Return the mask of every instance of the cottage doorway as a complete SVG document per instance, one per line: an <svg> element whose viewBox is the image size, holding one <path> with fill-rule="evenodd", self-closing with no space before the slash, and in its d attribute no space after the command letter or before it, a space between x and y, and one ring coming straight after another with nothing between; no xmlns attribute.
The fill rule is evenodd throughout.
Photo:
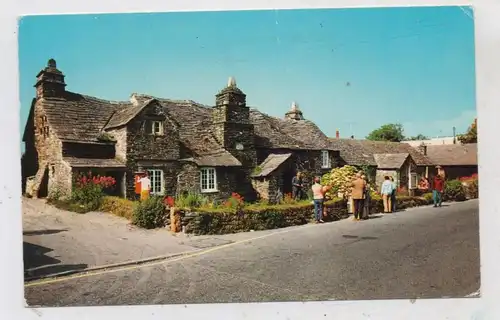
<svg viewBox="0 0 500 320"><path fill-rule="evenodd" d="M292 180L294 176L296 176L297 173L292 169L287 169L283 171L282 176L282 191L284 195L293 193L292 192Z"/></svg>
<svg viewBox="0 0 500 320"><path fill-rule="evenodd" d="M46 198L48 195L48 190L49 174L49 170L47 166L44 170L44 173L39 186L37 197L40 198Z"/></svg>

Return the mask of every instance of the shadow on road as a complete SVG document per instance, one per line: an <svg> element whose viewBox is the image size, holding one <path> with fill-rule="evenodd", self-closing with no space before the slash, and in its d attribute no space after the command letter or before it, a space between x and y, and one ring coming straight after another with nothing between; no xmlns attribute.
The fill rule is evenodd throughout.
<svg viewBox="0 0 500 320"><path fill-rule="evenodd" d="M363 236L350 235L343 235L341 236L348 239L352 239L367 240L377 240L378 238L379 237Z"/></svg>
<svg viewBox="0 0 500 320"><path fill-rule="evenodd" d="M27 231L23 231L23 235L26 236L46 235L56 234L62 232L68 231L68 229L49 229L47 230L39 230Z"/></svg>
<svg viewBox="0 0 500 320"><path fill-rule="evenodd" d="M23 241L23 250L24 272L25 278L43 276L62 272L80 270L87 268L87 264L61 264L61 260L48 256L47 253L52 252L53 249Z"/></svg>

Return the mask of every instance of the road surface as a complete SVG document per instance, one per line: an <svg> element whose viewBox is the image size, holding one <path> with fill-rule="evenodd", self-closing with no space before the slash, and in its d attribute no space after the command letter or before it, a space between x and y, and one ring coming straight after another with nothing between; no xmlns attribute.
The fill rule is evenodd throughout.
<svg viewBox="0 0 500 320"><path fill-rule="evenodd" d="M472 200L462 203L445 204L442 208L425 207L373 218L367 221L356 222L349 219L332 223L277 230L253 240L248 239L223 246L203 250L191 256L186 256L148 265L133 266L125 270L109 270L86 275L76 275L43 283L28 283L24 289L29 306L89 306L143 304L201 303L328 300L348 300L371 299L463 297L479 290L480 282L478 200Z"/></svg>

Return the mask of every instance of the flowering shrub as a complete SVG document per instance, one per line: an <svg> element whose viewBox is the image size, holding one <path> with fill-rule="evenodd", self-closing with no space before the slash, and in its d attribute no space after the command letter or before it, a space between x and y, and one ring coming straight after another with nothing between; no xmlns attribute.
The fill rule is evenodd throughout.
<svg viewBox="0 0 500 320"><path fill-rule="evenodd" d="M468 198L478 198L479 196L479 188L478 175L474 174L468 177L463 177L459 178L459 180L462 184L464 187L467 199Z"/></svg>
<svg viewBox="0 0 500 320"><path fill-rule="evenodd" d="M462 177L458 179L462 182L471 182L477 180L478 180L478 174L472 174L471 176L463 177Z"/></svg>
<svg viewBox="0 0 500 320"><path fill-rule="evenodd" d="M291 193L288 193L284 195L282 203L283 202L285 204L292 204L297 202L293 199L293 198Z"/></svg>
<svg viewBox="0 0 500 320"><path fill-rule="evenodd" d="M169 208L171 208L175 206L175 200L174 198L170 196L166 196L164 199L164 204Z"/></svg>
<svg viewBox="0 0 500 320"><path fill-rule="evenodd" d="M353 166L346 165L342 167L332 169L331 172L325 174L321 179L321 183L326 186L331 186L332 188L325 194L329 199L337 198L339 194L342 194L344 198L349 196L351 190L349 186L354 179L357 172L359 172L359 169ZM370 191L373 193L375 190L372 184L370 184Z"/></svg>
<svg viewBox="0 0 500 320"><path fill-rule="evenodd" d="M346 165L342 167L333 169L322 177L321 182L324 185L333 187L327 192L327 196L332 198L336 197L340 193L346 198L350 192L349 184L354 178L356 174L359 170L353 166Z"/></svg>
<svg viewBox="0 0 500 320"><path fill-rule="evenodd" d="M103 190L113 187L116 183L116 180L112 177L102 176L98 175L94 176L91 171L86 174L81 173L74 176L74 180L71 201L87 211L97 210L100 206L103 195Z"/></svg>
<svg viewBox="0 0 500 320"><path fill-rule="evenodd" d="M223 206L227 208L237 209L243 207L244 203L244 198L240 195L237 193L233 192L231 195L231 197L224 202Z"/></svg>

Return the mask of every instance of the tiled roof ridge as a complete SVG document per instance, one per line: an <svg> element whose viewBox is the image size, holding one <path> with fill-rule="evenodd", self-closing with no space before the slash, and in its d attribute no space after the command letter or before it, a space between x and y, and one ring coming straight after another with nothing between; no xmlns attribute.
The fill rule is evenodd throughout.
<svg viewBox="0 0 500 320"><path fill-rule="evenodd" d="M94 100L94 101L106 103L111 104L131 104L130 101L126 100L121 101L117 100L111 100L100 98L93 96L88 95L75 92L65 91L71 94L79 95L86 99L87 100Z"/></svg>

